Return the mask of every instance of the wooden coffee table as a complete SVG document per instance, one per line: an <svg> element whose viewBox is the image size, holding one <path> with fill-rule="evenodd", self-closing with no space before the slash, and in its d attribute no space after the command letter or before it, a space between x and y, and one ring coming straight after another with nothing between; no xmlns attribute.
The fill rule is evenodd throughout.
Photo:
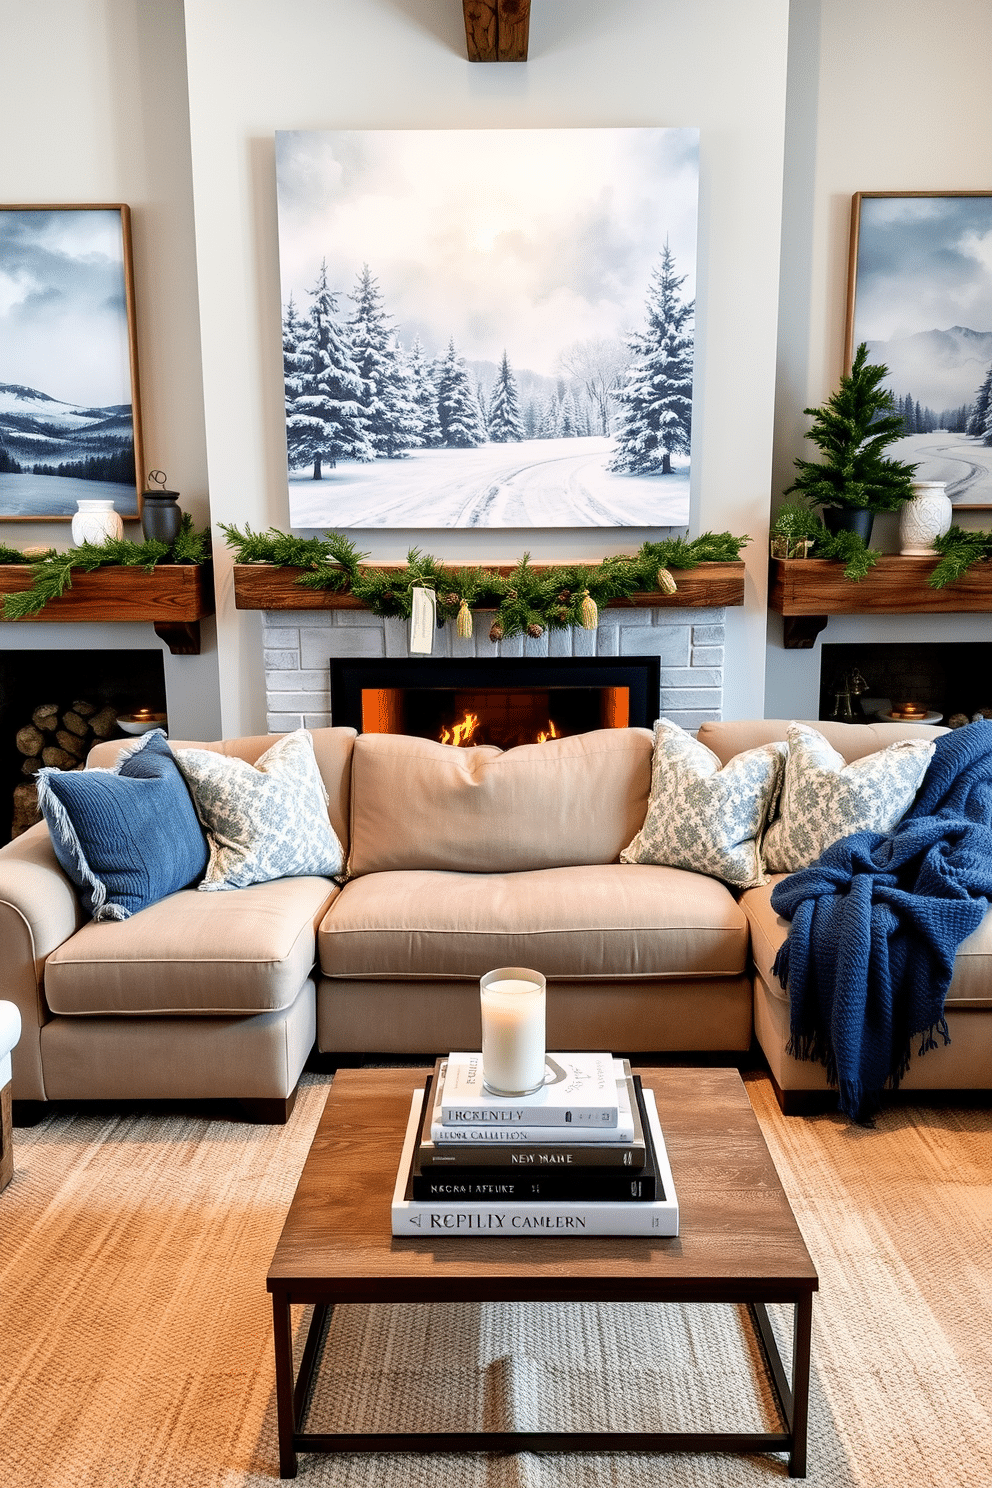
<svg viewBox="0 0 992 1488"><path fill-rule="evenodd" d="M390 1203L413 1091L422 1086L430 1070L340 1070L336 1075L266 1280L273 1307L280 1473L294 1478L298 1452L448 1452L511 1451L786 1452L791 1477L805 1477L812 1306L818 1279L737 1071L731 1069L640 1070L643 1083L654 1090L680 1205L679 1238L395 1238L390 1233ZM767 1361L781 1419L781 1431L641 1432L556 1432L312 1433L303 1428L322 1337L336 1303L446 1303L465 1301L731 1303L748 1305ZM791 1380L779 1351L765 1307L768 1302L791 1303L794 1309ZM297 1374L295 1370L290 1304L315 1304Z"/></svg>

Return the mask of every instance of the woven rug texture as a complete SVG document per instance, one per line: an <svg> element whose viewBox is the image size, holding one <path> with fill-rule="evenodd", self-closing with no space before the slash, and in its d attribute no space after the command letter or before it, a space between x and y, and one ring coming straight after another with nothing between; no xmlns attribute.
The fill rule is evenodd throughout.
<svg viewBox="0 0 992 1488"><path fill-rule="evenodd" d="M0 1197L0 1483L10 1488L257 1488L278 1482L270 1305L264 1278L322 1108L330 1077L307 1074L291 1121L283 1128L242 1125L181 1113L59 1111L33 1129L15 1130L15 1179ZM821 1279L814 1312L808 1483L814 1488L992 1488L992 1111L902 1106L888 1110L870 1132L833 1116L784 1118L763 1075L746 1076L749 1094ZM453 1304L447 1307L345 1306L334 1314L310 1411L309 1429L777 1429L760 1355L742 1311L728 1306ZM781 1455L482 1454L301 1456L299 1482L330 1488L743 1488L787 1480ZM774 1320L786 1340L792 1323L782 1310Z"/></svg>

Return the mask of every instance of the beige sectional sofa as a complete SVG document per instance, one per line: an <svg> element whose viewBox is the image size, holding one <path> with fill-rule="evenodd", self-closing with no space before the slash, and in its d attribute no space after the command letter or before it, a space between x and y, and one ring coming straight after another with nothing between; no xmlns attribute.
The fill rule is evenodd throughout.
<svg viewBox="0 0 992 1488"><path fill-rule="evenodd" d="M0 994L19 1005L24 1030L12 1064L14 1102L139 1098L237 1099L262 1119L284 1120L311 1048L341 1059L363 1054L427 1057L455 1047L479 1047L479 975L497 965L533 965L548 976L548 1046L676 1055L744 1056L756 1031L782 1095L825 1089L822 1069L787 1057L787 1004L769 968L787 926L769 909L770 886L735 893L713 878L680 869L618 862L645 817L651 780L652 735L646 729L607 730L513 750L456 749L420 739L331 728L313 731L314 753L329 796L329 817L348 854L349 878L342 884L323 877L285 878L222 892L179 891L122 921L87 921L42 824L0 850ZM985 924L963 948L948 1008L954 1044L913 1063L907 1085L984 1089L992 1071L992 928ZM785 722L706 724L698 736L725 762L745 747L785 737ZM849 760L919 729L816 724ZM253 762L275 741L263 736L198 746ZM108 766L123 745L103 744L93 751L88 764Z"/></svg>

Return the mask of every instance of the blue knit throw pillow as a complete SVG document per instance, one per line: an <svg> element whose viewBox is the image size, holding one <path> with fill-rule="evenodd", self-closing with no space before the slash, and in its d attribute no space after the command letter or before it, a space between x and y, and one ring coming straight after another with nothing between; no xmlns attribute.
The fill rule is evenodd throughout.
<svg viewBox="0 0 992 1488"><path fill-rule="evenodd" d="M162 729L145 734L112 768L65 771L49 768L38 772L39 807L45 817L59 864L80 890L81 901L94 920L124 920L142 908L200 879L208 860L207 845L188 790Z"/></svg>

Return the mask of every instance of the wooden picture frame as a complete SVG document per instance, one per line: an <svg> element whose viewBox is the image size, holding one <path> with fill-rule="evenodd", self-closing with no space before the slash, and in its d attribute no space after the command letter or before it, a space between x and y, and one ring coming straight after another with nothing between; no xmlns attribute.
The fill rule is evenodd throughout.
<svg viewBox="0 0 992 1488"><path fill-rule="evenodd" d="M887 386L906 421L908 435L891 447L892 456L916 464L919 480L944 480L955 511L992 509L992 426L981 413L983 383L992 376L992 266L986 245L992 240L992 191L858 192L852 199L844 369L850 369L857 346L866 341L871 361L888 367Z"/></svg>
<svg viewBox="0 0 992 1488"><path fill-rule="evenodd" d="M144 463L141 429L130 210L126 203L71 205L24 204L0 205L0 281L7 291L0 301L0 521L70 521L79 499L110 498L124 521L140 518Z"/></svg>

